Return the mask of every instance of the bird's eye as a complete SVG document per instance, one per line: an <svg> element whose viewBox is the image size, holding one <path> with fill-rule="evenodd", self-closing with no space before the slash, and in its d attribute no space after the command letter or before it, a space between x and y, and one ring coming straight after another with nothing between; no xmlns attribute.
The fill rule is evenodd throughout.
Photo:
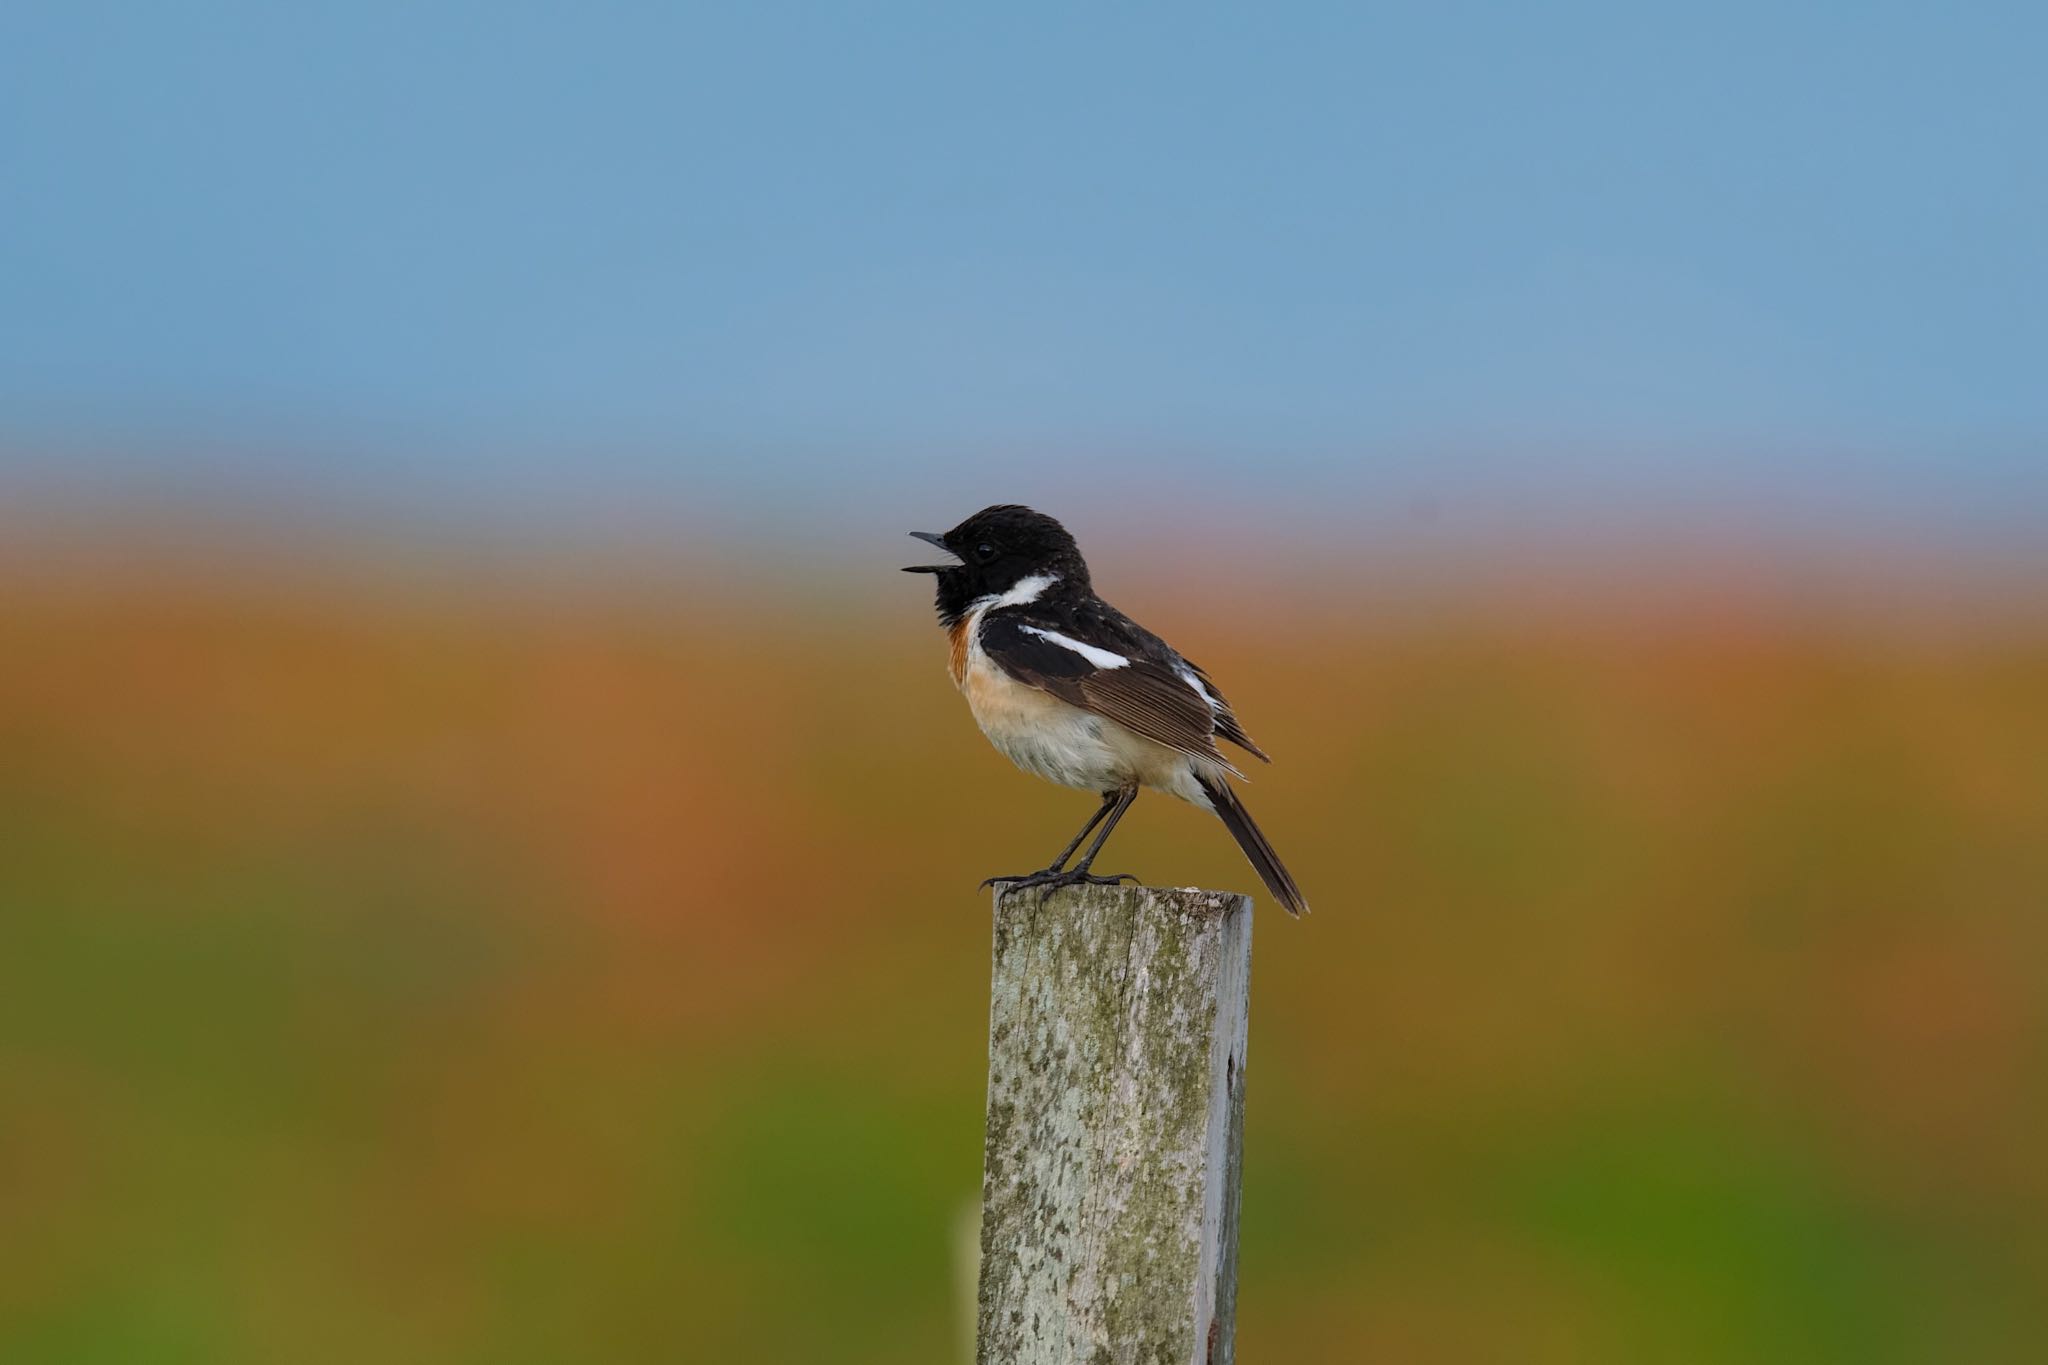
<svg viewBox="0 0 2048 1365"><path fill-rule="evenodd" d="M975 552L976 558L981 562L986 563L994 559L997 554L997 548L992 544L985 542L977 545Z"/></svg>

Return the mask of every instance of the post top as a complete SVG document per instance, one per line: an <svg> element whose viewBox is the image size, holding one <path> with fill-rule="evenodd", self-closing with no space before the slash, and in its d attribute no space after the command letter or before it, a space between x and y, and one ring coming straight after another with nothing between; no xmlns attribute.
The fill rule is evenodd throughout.
<svg viewBox="0 0 2048 1365"><path fill-rule="evenodd" d="M1021 905L1032 911L1064 905L1078 911L1109 911L1126 907L1144 907L1188 915L1227 916L1240 910L1250 912L1252 896L1248 893L1193 887L1171 887L1140 885L1084 885L1060 888L1045 894L1042 901L1034 887L1012 891L1010 882L997 882L993 889L993 906L998 912Z"/></svg>

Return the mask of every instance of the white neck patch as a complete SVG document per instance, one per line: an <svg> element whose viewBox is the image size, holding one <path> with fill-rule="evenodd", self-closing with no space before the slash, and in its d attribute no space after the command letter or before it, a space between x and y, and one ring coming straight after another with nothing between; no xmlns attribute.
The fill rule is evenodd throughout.
<svg viewBox="0 0 2048 1365"><path fill-rule="evenodd" d="M1032 575L1020 580L1005 592L999 595L990 594L976 599L969 605L969 613L979 613L996 608L1027 605L1039 599L1047 589L1060 581L1058 575Z"/></svg>
<svg viewBox="0 0 2048 1365"><path fill-rule="evenodd" d="M1058 575L1032 575L1021 580L995 600L994 605L1000 607L1008 607L1028 604L1035 601L1049 588L1059 581Z"/></svg>

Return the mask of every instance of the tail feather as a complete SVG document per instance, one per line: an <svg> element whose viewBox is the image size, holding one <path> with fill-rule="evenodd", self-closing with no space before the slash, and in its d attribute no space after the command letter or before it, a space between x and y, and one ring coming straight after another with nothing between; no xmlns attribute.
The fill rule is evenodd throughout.
<svg viewBox="0 0 2048 1365"><path fill-rule="evenodd" d="M1308 913L1309 907L1290 874L1227 780L1219 776L1213 780L1201 777L1196 778L1213 808L1241 848L1271 894L1292 915Z"/></svg>

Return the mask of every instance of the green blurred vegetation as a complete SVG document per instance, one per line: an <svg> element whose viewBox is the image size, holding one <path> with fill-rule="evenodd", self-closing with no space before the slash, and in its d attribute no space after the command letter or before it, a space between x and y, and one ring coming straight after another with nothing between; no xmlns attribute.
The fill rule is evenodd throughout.
<svg viewBox="0 0 2048 1365"><path fill-rule="evenodd" d="M39 1362L939 1361L954 1357L952 1229L977 1186L988 942L977 878L1042 860L1090 804L1015 773L973 733L915 592L895 611L754 601L722 609L645 594L435 596L139 571L98 581L13 575L0 597L0 1359ZM1340 605L1267 622L1132 600L1217 675L1277 762L1248 795L1319 910L1300 924L1259 908L1239 1345L1244 1360L1986 1362L2039 1358L2048 1291L2048 636L2035 617L1942 632L1693 602L1577 613L1484 602L1400 617ZM1107 861L1161 883L1253 886L1228 839L1200 815L1141 800Z"/></svg>

